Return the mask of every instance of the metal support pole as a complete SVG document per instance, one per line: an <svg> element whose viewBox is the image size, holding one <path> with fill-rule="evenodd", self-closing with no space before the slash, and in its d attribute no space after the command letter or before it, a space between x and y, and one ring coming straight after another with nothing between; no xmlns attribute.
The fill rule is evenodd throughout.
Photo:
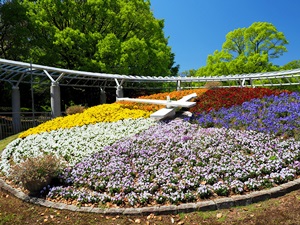
<svg viewBox="0 0 300 225"><path fill-rule="evenodd" d="M123 98L124 97L124 93L123 88L121 85L118 85L116 91L116 98Z"/></svg>
<svg viewBox="0 0 300 225"><path fill-rule="evenodd" d="M106 93L101 87L100 89L100 104L105 104L106 102Z"/></svg>
<svg viewBox="0 0 300 225"><path fill-rule="evenodd" d="M245 78L244 78L241 83L241 87L245 87L245 82L246 82Z"/></svg>
<svg viewBox="0 0 300 225"><path fill-rule="evenodd" d="M20 104L20 92L19 87L15 86L14 86L12 88L12 107L13 129L14 133L19 133L21 130L21 118L20 113L21 109Z"/></svg>
<svg viewBox="0 0 300 225"><path fill-rule="evenodd" d="M58 82L52 82L51 85L50 89L51 103L51 114L52 118L54 118L60 116L61 116L61 102L60 91L60 87Z"/></svg>
<svg viewBox="0 0 300 225"><path fill-rule="evenodd" d="M180 80L177 80L177 91L180 91L181 89L181 84Z"/></svg>
<svg viewBox="0 0 300 225"><path fill-rule="evenodd" d="M250 78L249 80L251 87L254 87L253 82L254 81Z"/></svg>

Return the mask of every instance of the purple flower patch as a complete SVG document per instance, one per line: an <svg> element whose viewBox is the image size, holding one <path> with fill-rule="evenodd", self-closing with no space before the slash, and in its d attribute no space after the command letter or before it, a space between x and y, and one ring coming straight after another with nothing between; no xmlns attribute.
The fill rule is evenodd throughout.
<svg viewBox="0 0 300 225"><path fill-rule="evenodd" d="M296 92L290 93L292 94L283 93L278 96L271 95L260 99L253 99L249 102L245 102L241 105L235 106L228 108L222 108L219 110L213 110L207 113L202 113L195 115L192 119L186 118L186 120L197 122L200 126L208 128L209 127L221 127L245 130L253 130L284 137L293 137L299 140L300 136L299 129L300 131L300 94Z"/></svg>
<svg viewBox="0 0 300 225"><path fill-rule="evenodd" d="M290 139L281 139L272 134L263 133L252 130L239 130L223 128L204 128L199 125L179 120L175 120L168 123L159 123L142 132L128 138L124 138L109 146L104 147L102 151L85 158L74 166L65 170L61 177L65 182L64 186L52 188L48 194L49 198L74 198L81 202L100 203L111 202L119 205L132 206L139 206L154 203L160 204L169 203L176 204L182 202L190 202L210 197L213 193L223 196L232 193L238 194L253 190L257 190L286 182L295 178L299 172L300 142Z"/></svg>

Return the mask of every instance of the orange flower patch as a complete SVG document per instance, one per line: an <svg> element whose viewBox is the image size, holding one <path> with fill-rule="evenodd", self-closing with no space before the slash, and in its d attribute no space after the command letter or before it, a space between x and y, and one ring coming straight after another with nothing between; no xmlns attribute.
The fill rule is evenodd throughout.
<svg viewBox="0 0 300 225"><path fill-rule="evenodd" d="M189 94L196 93L198 97L204 93L209 89L205 89L201 88L203 89L197 89L185 90L169 92L154 94L146 96L140 96L139 99L147 99L166 100L167 96L169 96L171 100L178 100ZM121 101L116 103L122 104L124 108L125 107L131 109L139 109L147 111L154 112L160 109L166 107L163 105L159 105L144 103L138 103L126 101Z"/></svg>

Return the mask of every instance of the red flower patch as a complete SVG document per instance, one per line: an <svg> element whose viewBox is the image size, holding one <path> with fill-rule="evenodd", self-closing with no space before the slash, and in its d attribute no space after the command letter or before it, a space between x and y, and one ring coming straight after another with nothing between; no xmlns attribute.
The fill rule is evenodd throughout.
<svg viewBox="0 0 300 225"><path fill-rule="evenodd" d="M189 110L194 113L208 112L213 109L217 110L223 107L228 108L235 105L240 105L244 102L249 101L255 98L261 98L265 96L275 95L279 95L282 93L291 93L290 91L282 90L273 90L266 88L260 88L234 87L229 88L223 88L211 89L207 91L203 94L198 97L196 101L197 101L197 105Z"/></svg>

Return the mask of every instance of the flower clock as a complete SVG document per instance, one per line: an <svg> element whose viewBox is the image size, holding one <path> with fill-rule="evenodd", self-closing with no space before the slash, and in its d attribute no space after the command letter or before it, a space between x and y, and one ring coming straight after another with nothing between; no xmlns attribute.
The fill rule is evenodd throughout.
<svg viewBox="0 0 300 225"><path fill-rule="evenodd" d="M209 90L201 94L193 111L193 117L184 119L157 122L149 118L150 112L136 107L119 104L102 105L88 109L82 113L55 119L25 132L7 146L2 153L0 167L3 173L7 176L11 173L13 166L22 163L27 159L45 155L53 155L64 160L65 166L58 175L57 182L44 187L40 194L53 201L70 202L77 204L91 204L101 207L139 207L152 205L175 204L198 201L219 196L226 196L270 188L297 178L300 172L300 144L299 139L300 117L300 95L294 92L276 91L261 89L229 89L225 91L234 103L227 99L226 107L211 108L216 100ZM201 98L207 102L207 106L199 104ZM216 93L220 90L225 95L224 89L214 89ZM248 93L244 98L242 92Z"/></svg>

